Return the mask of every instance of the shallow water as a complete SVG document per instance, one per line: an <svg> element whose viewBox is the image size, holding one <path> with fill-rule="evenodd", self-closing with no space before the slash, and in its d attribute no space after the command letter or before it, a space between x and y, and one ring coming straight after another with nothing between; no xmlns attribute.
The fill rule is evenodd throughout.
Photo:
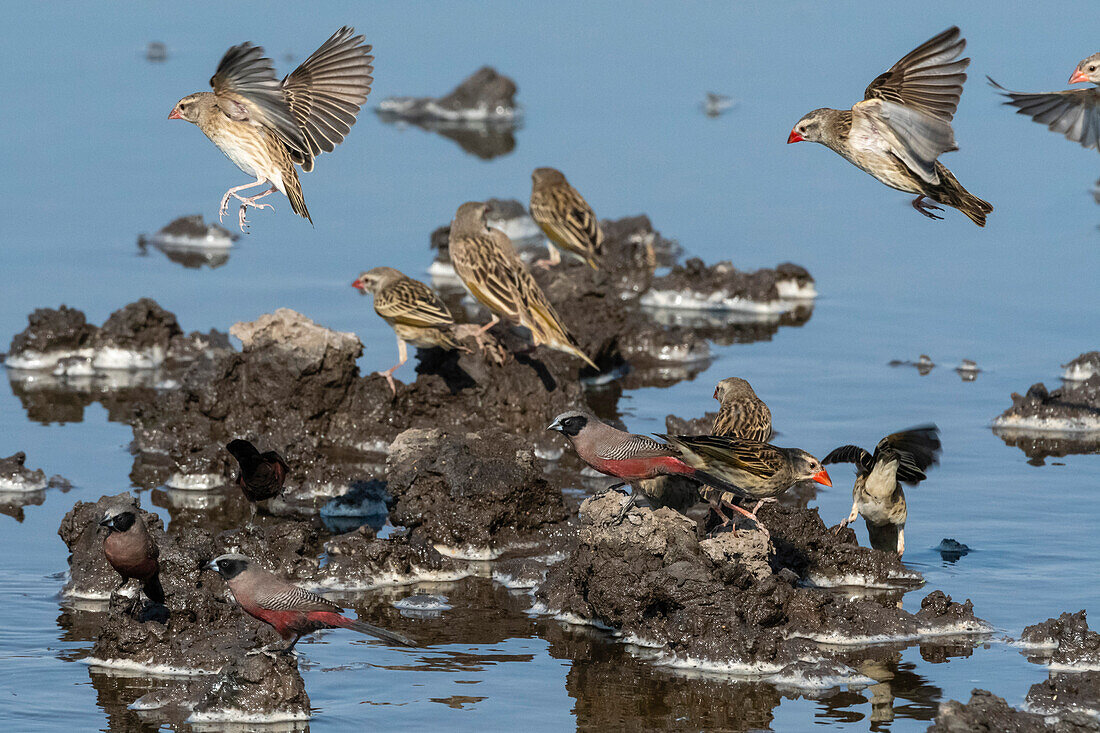
<svg viewBox="0 0 1100 733"><path fill-rule="evenodd" d="M1057 12L1000 4L777 3L766 6L554 3L552 7L499 2L467 6L397 3L353 14L335 3L316 3L309 10L252 8L230 23L222 5L70 7L24 4L0 53L9 72L0 133L9 144L0 197L7 203L0 271L0 342L21 330L32 308L67 303L96 322L137 297L152 296L189 330L222 329L285 305L364 340L363 369L386 368L396 356L391 332L347 285L359 271L382 263L422 275L431 261L427 238L466 199L527 197L531 168L551 164L564 170L604 218L643 213L690 254L751 269L790 260L810 269L820 294L810 321L757 342L713 346L714 362L688 382L626 392L618 406L633 431L658 431L669 411L688 417L713 408L712 386L725 375L745 376L770 406L782 438L820 455L843 442L872 446L883 434L919 422L938 422L945 447L942 463L909 498L906 563L956 600L968 599L1000 631L987 641L953 647L883 646L880 669L863 672L892 684L807 695L767 684L677 673L595 631L530 614L530 597L481 578L364 596L359 608L422 592L443 595L451 609L418 622L429 649L397 650L330 632L301 644L303 673L315 711L311 731L341 730L367 720L381 729L422 724L457 729L509 727L519 718L531 730L622 727L924 730L938 703L986 686L1016 706L1047 671L997 639L1062 611L1100 607L1100 562L1092 520L1100 509L1096 455L1048 459L1040 466L993 434L989 422L1034 381L1056 386L1061 363L1100 345L1100 299L1096 297L1100 211L1089 191L1098 175L1097 156L1000 107L982 75L1022 90L1060 89L1077 60L1095 51L1096 3L1064 2ZM375 46L376 79L369 105L391 95L442 94L486 62L517 80L526 114L511 153L485 161L436 133L388 125L366 111L344 145L303 181L316 227L292 216L285 201L252 216L252 229L217 267L188 268L135 244L138 236L190 212L213 216L222 191L245 180L192 126L164 120L177 98L203 87L224 49L247 38L265 44L280 71L299 61L343 22L355 24ZM11 730L152 730L126 707L150 683L103 675L74 660L94 639L96 615L61 608L57 597L67 557L55 529L71 504L130 487L129 430L95 402L61 425L33 422L12 390L0 390L0 456L25 449L29 464L74 482L16 517L0 516L0 716ZM938 223L917 216L907 202L818 145L784 146L790 126L811 107L851 105L869 80L914 46L954 22L962 26L974 62L954 127L961 150L943 159L967 187L997 206L983 231L952 210ZM819 492L814 503L829 524L850 508L848 469L838 466L835 488ZM723 116L708 119L698 107L707 90L730 94L737 104ZM927 376L885 363L923 353L940 364ZM932 549L947 536L975 550L952 564ZM967 357L984 370L969 384L950 370ZM143 48L156 39L168 45L167 62L147 63ZM911 610L926 590L904 598Z"/></svg>

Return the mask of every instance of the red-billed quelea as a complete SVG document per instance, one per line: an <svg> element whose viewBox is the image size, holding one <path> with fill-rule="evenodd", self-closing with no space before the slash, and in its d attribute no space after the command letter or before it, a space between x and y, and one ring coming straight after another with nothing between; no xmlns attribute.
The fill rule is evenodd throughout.
<svg viewBox="0 0 1100 733"><path fill-rule="evenodd" d="M957 149L951 125L962 91L969 59L957 59L966 45L957 27L952 27L918 47L873 81L865 91L865 98L848 110L824 108L812 111L799 120L789 135L788 143L808 141L821 143L888 186L918 196L912 203L915 209L929 218L940 219L933 211L943 208L924 202L925 197L957 209L982 227L993 206L970 194L938 159L941 154Z"/></svg>
<svg viewBox="0 0 1100 733"><path fill-rule="evenodd" d="M250 615L272 626L288 644L284 647L273 649L266 647L251 653L290 653L301 636L324 628L346 628L403 646L416 646L415 642L400 634L377 627L363 621L343 616L341 607L319 595L303 589L257 566L248 557L238 554L224 554L211 561L207 567L218 572L226 581L238 604Z"/></svg>
<svg viewBox="0 0 1100 733"><path fill-rule="evenodd" d="M221 201L219 219L227 214L230 196L240 201L239 226L245 231L247 207L274 208L269 204L255 202L277 190L287 196L295 213L312 221L304 200L295 164L307 172L312 171L315 157L333 150L348 134L370 90L373 57L362 36L355 36L353 27L342 27L303 63L280 82L275 75L273 65L261 47L245 42L226 51L210 83L215 91L194 93L178 101L168 118L192 121L242 171L257 181L229 189ZM249 197L242 197L239 191L270 183L270 189Z"/></svg>
<svg viewBox="0 0 1100 733"><path fill-rule="evenodd" d="M155 603L165 605L165 595L159 579L159 549L147 528L136 506L132 504L122 504L108 508L99 524L107 529L108 533L103 542L104 555L114 570L121 576L122 580L115 592L132 579L140 581L145 595ZM134 606L140 601L136 596Z"/></svg>
<svg viewBox="0 0 1100 733"><path fill-rule="evenodd" d="M1086 147L1100 150L1100 52L1081 61L1069 79L1070 84L1087 82L1099 86L1094 88L1061 91L1046 93L1022 93L1009 91L989 78L990 83L1010 99L1005 104L1017 107L1018 113L1030 116L1037 122L1047 125L1050 130L1062 134L1068 139Z"/></svg>
<svg viewBox="0 0 1100 733"><path fill-rule="evenodd" d="M761 525L754 514L732 503L735 498L764 500L782 493L799 481L811 480L831 486L829 477L817 459L802 450L780 448L756 441L716 436L659 436L669 442L663 443L646 436L628 433L607 425L589 413L574 410L560 414L548 427L568 437L582 460L599 472L631 483L660 476L688 476L710 488L700 493L728 524L729 520L721 511L723 506L733 509Z"/></svg>
<svg viewBox="0 0 1100 733"><path fill-rule="evenodd" d="M856 465L856 478L853 489L853 504L851 512L839 525L838 530L853 522L859 515L864 517L872 547L888 551L895 551L900 557L904 552L904 528L907 517L907 506L901 483L917 484L926 478L926 471L937 463L941 447L937 426L923 425L885 436L876 446L874 455L855 445L842 446L830 452L823 460L824 464L851 462Z"/></svg>

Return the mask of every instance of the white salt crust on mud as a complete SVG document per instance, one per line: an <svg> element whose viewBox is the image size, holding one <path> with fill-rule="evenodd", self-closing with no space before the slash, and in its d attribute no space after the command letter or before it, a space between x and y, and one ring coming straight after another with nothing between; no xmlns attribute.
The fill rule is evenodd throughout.
<svg viewBox="0 0 1100 733"><path fill-rule="evenodd" d="M454 547L442 544L435 544L434 547L441 555L448 557L462 560L485 561L493 560L498 558L508 550L513 548L498 548L468 546L464 547Z"/></svg>
<svg viewBox="0 0 1100 733"><path fill-rule="evenodd" d="M276 711L268 713L257 713L231 708L226 708L221 710L207 711L192 713L184 722L190 724L216 723L241 724L265 724L304 721L311 719L309 713L304 711Z"/></svg>
<svg viewBox="0 0 1100 733"><path fill-rule="evenodd" d="M519 119L522 115L522 108L499 105L492 106L483 104L476 107L453 110L444 108L433 102L428 102L421 112L425 113L433 119L454 122L484 122L513 121ZM414 98L396 97L382 100L377 107L380 111L403 115L418 100Z"/></svg>
<svg viewBox="0 0 1100 733"><path fill-rule="evenodd" d="M855 587L877 589L892 589L908 587L914 582L919 582L923 585L923 579L920 574L913 572L891 572L889 578L900 582L896 584L884 583L881 579L855 574L849 574L837 576L823 576L811 574L807 577L808 582L819 588L830 588Z"/></svg>
<svg viewBox="0 0 1100 733"><path fill-rule="evenodd" d="M53 369L60 360L73 357L86 358L92 358L94 351L89 348L75 350L62 350L43 352L30 349L8 355L4 364L11 369L33 371L37 371Z"/></svg>
<svg viewBox="0 0 1100 733"><path fill-rule="evenodd" d="M430 595L416 595L414 596L408 596L392 603L393 607L401 610L423 612L440 612L452 610L453 606L442 596Z"/></svg>
<svg viewBox="0 0 1100 733"><path fill-rule="evenodd" d="M1085 381L1095 374L1100 373L1097 369L1090 364L1071 364L1063 371L1062 379L1069 381Z"/></svg>
<svg viewBox="0 0 1100 733"><path fill-rule="evenodd" d="M802 638L829 646L849 647L870 646L880 644L948 636L959 636L989 634L994 631L993 627L975 620L936 626L929 626L912 634L889 635L889 634L857 636L847 636L837 632L822 634L811 634L791 633L788 638Z"/></svg>
<svg viewBox="0 0 1100 733"><path fill-rule="evenodd" d="M546 574L545 572L541 573L541 577L518 577L505 573L494 570L491 574L492 581L510 590L532 590L536 588L544 582Z"/></svg>
<svg viewBox="0 0 1100 733"><path fill-rule="evenodd" d="M179 249L210 250L227 250L233 246L233 237L225 232L213 227L208 227L204 236L188 236L177 234L156 233L146 237L146 241L150 244L167 246Z"/></svg>
<svg viewBox="0 0 1100 733"><path fill-rule="evenodd" d="M586 619L576 614L551 609L540 601L535 601L526 613L533 615L549 616L556 620L570 625L593 628L606 632L615 633L615 629L607 624L591 619Z"/></svg>
<svg viewBox="0 0 1100 733"><path fill-rule="evenodd" d="M166 350L160 345L138 351L107 346L96 349L63 350L44 352L29 350L9 355L4 363L11 369L33 371L54 370L62 360L73 360L73 367L65 366L59 371L68 376L90 376L95 370L114 371L137 371L154 369L162 365L166 358ZM83 366L89 363L94 371L90 372Z"/></svg>
<svg viewBox="0 0 1100 733"><path fill-rule="evenodd" d="M454 582L474 575L474 571L471 567L447 571L425 571L412 574L383 573L361 581L352 581L327 578L311 584L310 589L317 591L344 592L356 592L389 587L401 587L421 583Z"/></svg>
<svg viewBox="0 0 1100 733"><path fill-rule="evenodd" d="M997 417L993 422L993 427L1017 430L1025 434L1029 432L1044 433L1072 433L1093 432L1100 431L1100 415L1085 415L1073 418L1059 418L1029 417L1010 415Z"/></svg>
<svg viewBox="0 0 1100 733"><path fill-rule="evenodd" d="M218 474L186 474L174 473L166 480L165 484L168 488L186 491L206 491L224 486L226 482L225 478Z"/></svg>
<svg viewBox="0 0 1100 733"><path fill-rule="evenodd" d="M780 299L769 301L755 301L735 296L730 296L721 291L705 293L683 290L655 290L651 289L642 295L638 302L645 307L659 309L670 309L735 312L769 315L777 315L785 313L797 307L798 303Z"/></svg>
<svg viewBox="0 0 1100 733"><path fill-rule="evenodd" d="M157 345L138 351L107 346L96 350L92 359L93 368L105 370L124 370L128 371L152 369L159 367L166 360L166 350L161 346Z"/></svg>
<svg viewBox="0 0 1100 733"><path fill-rule="evenodd" d="M149 662L142 662L126 659L101 659L93 657L88 657L79 661L92 667L103 669L106 673L117 672L124 676L129 672L135 675L148 675L164 677L192 677L216 674L219 670L212 670L201 668L179 667Z"/></svg>
<svg viewBox="0 0 1100 733"><path fill-rule="evenodd" d="M656 665L673 669L680 673L696 674L706 677L728 677L764 681L780 686L803 690L822 690L845 686L863 687L875 684L874 680L846 666L816 658L800 660L812 664L822 664L820 673L801 671L793 673L783 673L784 666L763 664L748 664L728 662L716 662L685 656L667 654L659 655L652 661Z"/></svg>
<svg viewBox="0 0 1100 733"><path fill-rule="evenodd" d="M1069 713L1080 713L1100 720L1100 709L1091 708L1074 705L1060 708L1052 708L1031 704L1025 701L1021 708L1022 711L1044 716L1048 725L1052 725L1058 721L1061 717Z"/></svg>
<svg viewBox="0 0 1100 733"><path fill-rule="evenodd" d="M780 298L796 300L810 300L815 299L818 295L814 283L810 282L800 283L796 280L780 280L776 282L776 287Z"/></svg>
<svg viewBox="0 0 1100 733"><path fill-rule="evenodd" d="M0 492L19 494L37 492L41 491L47 488L48 482L44 476L39 479L31 479L21 476L14 476L9 478L5 477L0 477Z"/></svg>

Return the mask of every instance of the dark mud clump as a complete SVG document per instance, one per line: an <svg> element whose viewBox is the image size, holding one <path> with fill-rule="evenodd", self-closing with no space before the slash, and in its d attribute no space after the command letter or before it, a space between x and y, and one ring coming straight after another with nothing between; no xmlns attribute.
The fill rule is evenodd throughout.
<svg viewBox="0 0 1100 733"><path fill-rule="evenodd" d="M742 530L699 541L694 522L669 509L634 508L620 524L615 522L623 497L611 493L587 500L582 507L579 545L570 558L552 568L536 595L545 610L570 614L658 645L682 661L742 666L780 676L851 675L851 670L812 641L847 643L886 638L911 639L928 634L981 632L987 629L967 605L954 603L940 592L926 598L916 616L897 608L891 596L854 598L808 586L814 573L841 578L859 570L875 579L898 577L896 558L834 538L812 511L786 508L761 515L771 532L771 543L759 532ZM807 665L809 658L826 661Z"/></svg>
<svg viewBox="0 0 1100 733"><path fill-rule="evenodd" d="M363 527L355 531L331 539L325 545L328 561L318 577L323 586L336 589L362 589L388 585L407 585L421 580L434 581L456 580L470 575L472 571L466 563L442 555L433 547L432 543L420 537L412 537L406 532L398 532L385 539L376 538L370 528Z"/></svg>
<svg viewBox="0 0 1100 733"><path fill-rule="evenodd" d="M97 330L95 326L88 323L83 312L63 305L59 309L38 308L28 316L28 328L13 337L6 360L7 366L18 368L34 368L30 362L44 356L54 361L62 356L76 352L88 346Z"/></svg>
<svg viewBox="0 0 1100 733"><path fill-rule="evenodd" d="M1094 369L1095 359L1090 352L1065 365L1069 379L1060 387L1049 391L1043 383L1033 384L1024 395L1012 393L1012 405L993 421L993 431L1007 443L1023 450L1033 464L1042 465L1046 457L1059 457L1072 454L1088 454L1100 452L1100 369Z"/></svg>
<svg viewBox="0 0 1100 733"><path fill-rule="evenodd" d="M1065 612L1056 619L1049 619L1041 623L1026 627L1022 632L1021 641L1031 646L1053 648L1050 654L1050 660L1053 664L1068 666L1100 667L1100 634L1089 629L1085 610L1074 613Z"/></svg>
<svg viewBox="0 0 1100 733"><path fill-rule="evenodd" d="M977 731L999 731L1015 733L1078 733L1100 730L1100 724L1081 713L1069 715L1063 719L1051 722L1042 715L1018 710L1009 705L1005 700L985 690L974 689L969 702L965 704L952 700L942 703L933 725L928 728L928 733L973 733Z"/></svg>
<svg viewBox="0 0 1100 733"><path fill-rule="evenodd" d="M391 445L388 460L388 488L394 499L391 520L410 529L415 536L424 536L433 542L456 548L474 548L501 547L566 519L568 515L559 490L550 486L544 478L541 463L523 441L503 431L488 429L474 433L448 432L438 429L415 429L401 433Z"/></svg>
<svg viewBox="0 0 1100 733"><path fill-rule="evenodd" d="M35 492L44 489L52 482L62 482L67 483L62 477L56 476L48 482L45 473L42 469L30 469L25 466L26 454L21 451L0 460L0 493L7 492Z"/></svg>
<svg viewBox="0 0 1100 733"><path fill-rule="evenodd" d="M702 303L713 302L716 308L721 306L721 301L747 300L756 303L775 303L786 295L802 292L812 292L814 280L805 269L791 263L782 263L774 269L766 269L750 272L739 270L729 262L720 262L709 267L699 258L691 258L681 265L674 266L668 275L655 279L651 285L650 296L642 301L652 305L665 305L665 298L691 298Z"/></svg>
<svg viewBox="0 0 1100 733"><path fill-rule="evenodd" d="M95 335L91 342L91 346L97 349L112 348L128 351L143 352L153 349L162 349L166 357L167 347L175 337L182 335L182 331L174 315L160 307L156 302L148 298L142 298L112 313Z"/></svg>
<svg viewBox="0 0 1100 733"><path fill-rule="evenodd" d="M191 269L196 269L204 266L214 269L228 262L231 245L239 237L216 223L206 224L201 215L191 215L176 219L152 235L140 235L137 242L139 252L143 257L152 249L159 250L171 261Z"/></svg>

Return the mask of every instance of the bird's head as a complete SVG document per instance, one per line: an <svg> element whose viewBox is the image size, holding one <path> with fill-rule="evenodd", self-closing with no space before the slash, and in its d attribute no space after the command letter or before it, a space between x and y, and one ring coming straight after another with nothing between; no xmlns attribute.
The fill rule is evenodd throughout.
<svg viewBox="0 0 1100 733"><path fill-rule="evenodd" d="M565 412L557 416L547 429L559 432L567 437L574 438L584 430L593 418L582 411L575 410Z"/></svg>
<svg viewBox="0 0 1100 733"><path fill-rule="evenodd" d="M822 108L812 111L801 118L791 131L788 138L788 144L802 141L823 142L826 132L826 126L831 110Z"/></svg>
<svg viewBox="0 0 1100 733"><path fill-rule="evenodd" d="M532 173L532 180L535 187L550 185L559 185L565 183L566 179L563 173L556 169L548 167L541 167L535 169Z"/></svg>
<svg viewBox="0 0 1100 733"><path fill-rule="evenodd" d="M212 560L206 567L217 572L226 580L231 580L247 570L251 562L249 558L241 554L233 553L224 554Z"/></svg>
<svg viewBox="0 0 1100 733"><path fill-rule="evenodd" d="M352 283L352 287L356 288L362 294L377 294L382 287L395 279L402 277L402 273L394 268L386 267L377 267L370 270L362 272Z"/></svg>
<svg viewBox="0 0 1100 733"><path fill-rule="evenodd" d="M193 123L197 123L203 100L201 93L196 93L183 98L177 103L169 115L167 119L182 119Z"/></svg>
<svg viewBox="0 0 1100 733"><path fill-rule="evenodd" d="M239 462L259 455L259 451L252 443L247 440L241 439L235 439L226 445L227 451L236 458Z"/></svg>
<svg viewBox="0 0 1100 733"><path fill-rule="evenodd" d="M108 529L108 533L116 531L119 532L126 532L137 522L137 514L133 507L129 506L116 506L108 509L98 524Z"/></svg>
<svg viewBox="0 0 1100 733"><path fill-rule="evenodd" d="M463 204L459 207L450 228L452 235L465 232L482 232L486 226L486 215L489 208L485 202L470 201Z"/></svg>
<svg viewBox="0 0 1100 733"><path fill-rule="evenodd" d="M791 463L797 481L809 480L830 487L832 486L831 479L819 460L805 451L796 449L791 452Z"/></svg>
<svg viewBox="0 0 1100 733"><path fill-rule="evenodd" d="M750 385L746 380L735 377L731 377L721 380L716 386L713 394L713 398L721 403L740 397L747 397L751 396L755 397L755 393Z"/></svg>
<svg viewBox="0 0 1100 733"><path fill-rule="evenodd" d="M1100 52L1085 59L1079 63L1070 78L1069 83L1089 82L1095 84L1100 84Z"/></svg>

